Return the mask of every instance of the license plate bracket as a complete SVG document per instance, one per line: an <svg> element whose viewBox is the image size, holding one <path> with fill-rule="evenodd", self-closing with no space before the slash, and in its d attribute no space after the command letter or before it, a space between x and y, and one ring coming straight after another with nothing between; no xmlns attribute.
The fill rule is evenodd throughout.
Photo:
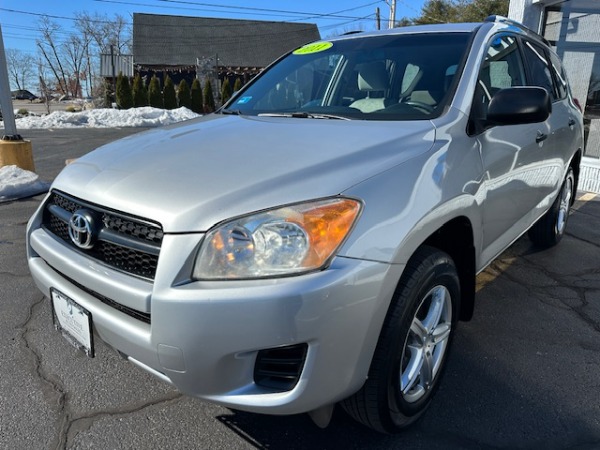
<svg viewBox="0 0 600 450"><path fill-rule="evenodd" d="M89 357L94 357L94 346L92 328L92 318L91 314L88 310L66 295L52 287L50 290L51 297L54 327L65 337L65 339L75 347L81 350Z"/></svg>

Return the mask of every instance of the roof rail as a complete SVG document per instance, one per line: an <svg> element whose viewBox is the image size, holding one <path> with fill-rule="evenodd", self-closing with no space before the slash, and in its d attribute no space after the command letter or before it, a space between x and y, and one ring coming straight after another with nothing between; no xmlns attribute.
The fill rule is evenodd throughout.
<svg viewBox="0 0 600 450"><path fill-rule="evenodd" d="M342 34L342 36L350 35L355 34L361 33L364 31L360 30L351 30L353 31L348 31Z"/></svg>
<svg viewBox="0 0 600 450"><path fill-rule="evenodd" d="M550 45L548 41L542 36L538 34L538 33L519 22L500 15L491 15L484 19L484 22L502 23L514 26L519 28L524 31L535 34L537 36L545 43L548 45Z"/></svg>
<svg viewBox="0 0 600 450"><path fill-rule="evenodd" d="M484 22L488 22L503 23L513 25L525 30L529 31L533 31L528 28L521 23L503 16L499 15L491 15L484 19Z"/></svg>

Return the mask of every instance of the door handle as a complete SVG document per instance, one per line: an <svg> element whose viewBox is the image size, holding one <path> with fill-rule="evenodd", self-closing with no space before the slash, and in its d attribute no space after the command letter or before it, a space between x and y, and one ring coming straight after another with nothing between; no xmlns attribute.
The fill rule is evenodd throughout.
<svg viewBox="0 0 600 450"><path fill-rule="evenodd" d="M540 131L538 131L537 134L536 139L536 143L539 143L547 139L548 135L547 134Z"/></svg>
<svg viewBox="0 0 600 450"><path fill-rule="evenodd" d="M576 121L572 118L570 118L568 124L569 127L573 127L575 125Z"/></svg>

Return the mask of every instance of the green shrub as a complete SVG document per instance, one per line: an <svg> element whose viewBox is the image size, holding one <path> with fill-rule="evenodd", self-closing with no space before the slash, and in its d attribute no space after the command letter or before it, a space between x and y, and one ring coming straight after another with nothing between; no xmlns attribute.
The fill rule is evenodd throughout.
<svg viewBox="0 0 600 450"><path fill-rule="evenodd" d="M17 110L17 115L24 116L28 116L29 114L28 110L24 108L21 108Z"/></svg>
<svg viewBox="0 0 600 450"><path fill-rule="evenodd" d="M104 107L107 108L112 108L112 104L114 100L111 83L106 79L105 79L103 83L103 99Z"/></svg>
<svg viewBox="0 0 600 450"><path fill-rule="evenodd" d="M240 90L242 88L243 84L241 78L237 77L235 82L234 84L233 91L236 92Z"/></svg>
<svg viewBox="0 0 600 450"><path fill-rule="evenodd" d="M158 78L154 74L149 84L148 93L148 102L149 106L157 108L163 108L163 98L161 93L160 82Z"/></svg>
<svg viewBox="0 0 600 450"><path fill-rule="evenodd" d="M177 94L178 102L179 107L185 107L191 110L191 97L190 90L188 84L186 80L182 79L178 86Z"/></svg>
<svg viewBox="0 0 600 450"><path fill-rule="evenodd" d="M221 98L222 104L224 104L231 98L232 92L230 83L228 78L225 78L225 79L222 85L221 94Z"/></svg>
<svg viewBox="0 0 600 450"><path fill-rule="evenodd" d="M165 77L165 81L163 91L163 98L164 108L169 110L177 108L177 100L175 91L174 84L170 77L168 75Z"/></svg>
<svg viewBox="0 0 600 450"><path fill-rule="evenodd" d="M212 113L215 109L215 102L213 94L212 86L209 79L206 79L203 94L203 102L204 106L203 108L205 113Z"/></svg>
<svg viewBox="0 0 600 450"><path fill-rule="evenodd" d="M140 75L137 74L134 79L132 91L133 91L133 101L134 107L143 107L148 105L148 92L146 87Z"/></svg>
<svg viewBox="0 0 600 450"><path fill-rule="evenodd" d="M202 94L203 96L201 85L199 79L194 79L191 89L191 110L198 114L203 114L203 103Z"/></svg>
<svg viewBox="0 0 600 450"><path fill-rule="evenodd" d="M116 92L116 99L117 105L119 109L129 109L133 107L133 98L131 88L128 77L124 76L121 71L117 77Z"/></svg>

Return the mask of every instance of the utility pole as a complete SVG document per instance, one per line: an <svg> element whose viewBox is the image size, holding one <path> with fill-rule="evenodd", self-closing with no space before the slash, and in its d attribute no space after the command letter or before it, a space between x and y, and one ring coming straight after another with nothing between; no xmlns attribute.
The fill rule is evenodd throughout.
<svg viewBox="0 0 600 450"><path fill-rule="evenodd" d="M381 25L380 8L378 7L376 7L376 26L377 30L379 30L381 29Z"/></svg>
<svg viewBox="0 0 600 450"><path fill-rule="evenodd" d="M219 86L219 80L220 82L219 75L219 61L218 54L219 53L215 54L215 73L214 71L215 77L215 90L213 93L216 99L221 100L221 90Z"/></svg>
<svg viewBox="0 0 600 450"><path fill-rule="evenodd" d="M396 6L396 0L390 0L386 2L390 5L390 11L388 27L390 29L395 27Z"/></svg>
<svg viewBox="0 0 600 450"><path fill-rule="evenodd" d="M7 66L2 34L0 24L0 92L2 93L0 96L0 104L2 112L2 119L4 123L5 133L6 133L2 140L18 136L16 126L12 102Z"/></svg>
<svg viewBox="0 0 600 450"><path fill-rule="evenodd" d="M112 71L112 95L110 96L111 100L111 104L110 107L112 107L112 103L117 101L116 100L116 83L115 62L114 45L110 44L111 65Z"/></svg>
<svg viewBox="0 0 600 450"><path fill-rule="evenodd" d="M12 101L4 46L1 25L0 26L0 103L5 131L5 134L0 141L0 167L11 165L15 165L23 169L30 171L34 171L34 167L31 142L23 139L17 132Z"/></svg>

